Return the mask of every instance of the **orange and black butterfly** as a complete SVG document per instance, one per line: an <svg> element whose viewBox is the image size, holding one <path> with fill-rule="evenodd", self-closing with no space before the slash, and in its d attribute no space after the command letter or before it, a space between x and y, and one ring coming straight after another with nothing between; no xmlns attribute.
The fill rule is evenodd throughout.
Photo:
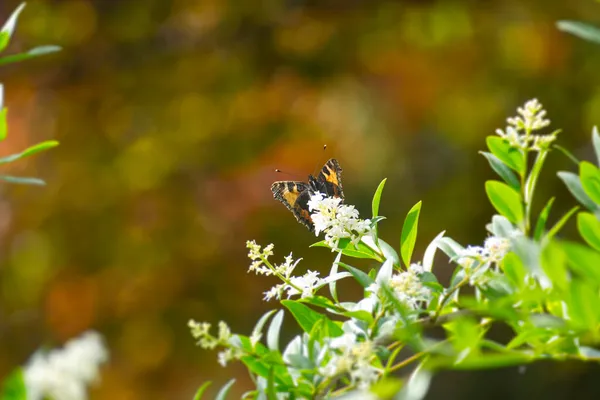
<svg viewBox="0 0 600 400"><path fill-rule="evenodd" d="M319 192L331 197L341 198L343 203L344 196L342 186L341 175L342 169L336 159L330 159L325 164L316 178L310 174L308 178L308 183L299 181L279 181L272 184L271 189L275 198L284 204L294 215L299 222L307 227L310 231L314 231L314 226L308 206L308 202L312 194Z"/></svg>

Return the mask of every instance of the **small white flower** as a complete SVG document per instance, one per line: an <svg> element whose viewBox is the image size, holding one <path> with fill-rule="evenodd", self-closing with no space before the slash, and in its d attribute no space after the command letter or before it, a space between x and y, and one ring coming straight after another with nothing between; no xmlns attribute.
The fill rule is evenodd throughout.
<svg viewBox="0 0 600 400"><path fill-rule="evenodd" d="M264 292L264 296L262 300L269 301L274 298L279 299L277 300L281 299L281 297L286 285L284 284L279 284L274 286L270 289L268 291Z"/></svg>
<svg viewBox="0 0 600 400"><path fill-rule="evenodd" d="M257 244L254 240L246 242L246 246L249 250L248 257L253 261L250 266L249 271L256 271L257 274L270 274L270 270L265 267L260 268L266 260L267 260L269 256L273 255L273 251L274 245L272 244L267 245L264 249L261 249L261 246Z"/></svg>
<svg viewBox="0 0 600 400"><path fill-rule="evenodd" d="M309 270L305 275L298 277L290 277L290 285L286 286L288 298L294 295L300 294L302 298L306 298L312 296L316 286L321 282L318 272Z"/></svg>
<svg viewBox="0 0 600 400"><path fill-rule="evenodd" d="M63 349L57 349L46 353L38 352L33 355L24 369L24 379L27 390L27 400L40 400L46 398L65 400L82 400L87 399L87 386L99 378L99 366L108 360L108 353L101 336L97 332L89 331L79 337L68 342Z"/></svg>
<svg viewBox="0 0 600 400"><path fill-rule="evenodd" d="M511 244L509 239L492 236L486 239L484 243L484 247L486 251L487 255L487 261L497 263L501 262L504 257L510 249Z"/></svg>
<svg viewBox="0 0 600 400"><path fill-rule="evenodd" d="M321 193L314 193L308 203L309 211L312 212L311 217L314 224L315 234L318 236L321 232L325 232L325 240L329 247L336 249L340 239L349 238L356 245L364 235L369 234L371 230L371 220L360 220L358 211L351 205L344 205L341 198L326 197Z"/></svg>
<svg viewBox="0 0 600 400"><path fill-rule="evenodd" d="M544 118L546 116L546 112L541 104L537 99L533 99L526 102L524 106L517 109L518 116L506 118L508 125L505 130L497 129L496 132L499 136L507 140L512 147L537 151L547 149L556 138L556 134L546 135L536 135L530 134L534 131L541 130L549 125L550 121Z"/></svg>
<svg viewBox="0 0 600 400"><path fill-rule="evenodd" d="M513 126L518 130L524 130L529 132L541 129L549 125L551 121L544 119L546 112L543 108L542 104L536 99L528 100L523 107L519 107L517 111L520 116L512 117L507 119L508 124Z"/></svg>

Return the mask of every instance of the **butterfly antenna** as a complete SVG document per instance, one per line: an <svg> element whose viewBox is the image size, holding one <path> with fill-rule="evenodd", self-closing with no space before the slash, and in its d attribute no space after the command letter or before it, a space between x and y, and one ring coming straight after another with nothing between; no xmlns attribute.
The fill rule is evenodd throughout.
<svg viewBox="0 0 600 400"><path fill-rule="evenodd" d="M318 176L320 170L319 166L324 164L324 162L325 161L321 160L317 162L317 163L313 169L313 171L315 171L316 172L312 174ZM323 147L323 152L325 153L327 150L327 144L324 144Z"/></svg>
<svg viewBox="0 0 600 400"><path fill-rule="evenodd" d="M283 171L278 168L276 168L275 171L276 173L286 175L291 177L295 179L297 179L297 175L296 174L288 173L290 172Z"/></svg>

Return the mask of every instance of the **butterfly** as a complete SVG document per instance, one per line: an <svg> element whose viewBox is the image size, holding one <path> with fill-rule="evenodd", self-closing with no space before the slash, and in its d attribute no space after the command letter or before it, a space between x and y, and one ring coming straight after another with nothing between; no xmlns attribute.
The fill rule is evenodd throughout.
<svg viewBox="0 0 600 400"><path fill-rule="evenodd" d="M328 160L320 171L316 178L310 174L308 178L308 183L300 181L277 181L272 184L271 189L275 199L283 203L295 216L298 222L306 226L310 231L314 232L314 226L308 206L308 202L314 193L319 192L331 197L341 198L343 203L344 196L342 186L341 175L342 169L337 160L332 158Z"/></svg>

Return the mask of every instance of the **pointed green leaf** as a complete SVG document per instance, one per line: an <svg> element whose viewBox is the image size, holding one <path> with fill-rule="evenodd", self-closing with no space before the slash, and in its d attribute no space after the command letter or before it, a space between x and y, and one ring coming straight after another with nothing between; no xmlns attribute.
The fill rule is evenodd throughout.
<svg viewBox="0 0 600 400"><path fill-rule="evenodd" d="M383 179L378 186L374 195L372 202L372 214L373 218L379 216L379 208L382 192L385 185L387 179Z"/></svg>
<svg viewBox="0 0 600 400"><path fill-rule="evenodd" d="M19 15L22 11L26 4L23 1L17 8L10 16L3 26L0 32L0 51L3 51L7 46L14 31Z"/></svg>
<svg viewBox="0 0 600 400"><path fill-rule="evenodd" d="M341 262L338 264L350 272L354 278L359 284L365 288L369 287L370 285L374 283L374 280L370 277L364 272L356 268Z"/></svg>
<svg viewBox="0 0 600 400"><path fill-rule="evenodd" d="M235 382L235 379L232 379L226 383L220 390L215 398L215 400L226 400L226 397L229 391Z"/></svg>
<svg viewBox="0 0 600 400"><path fill-rule="evenodd" d="M600 285L600 253L586 246L577 243L567 242L562 244L562 246L567 256L566 258L568 263L572 270L587 280Z"/></svg>
<svg viewBox="0 0 600 400"><path fill-rule="evenodd" d="M585 192L596 204L600 204L600 170L594 165L586 161L580 162L580 177L582 186Z"/></svg>
<svg viewBox="0 0 600 400"><path fill-rule="evenodd" d="M336 324L325 316L298 302L290 300L282 300L282 304L290 311L300 326L306 333L310 333L317 322L323 320L332 337L333 336L339 336L343 334L343 330Z"/></svg>
<svg viewBox="0 0 600 400"><path fill-rule="evenodd" d="M559 145L554 144L552 147L553 148L560 151L562 153L571 161L576 165L579 165L580 161L578 158L573 155L570 151L563 147Z"/></svg>
<svg viewBox="0 0 600 400"><path fill-rule="evenodd" d="M372 249L363 242L358 242L356 246L352 243L350 239L346 238L339 239L337 250L341 251L343 255L350 257L357 258L361 258L372 259L380 262L383 261L379 255ZM320 241L311 245L310 247L323 247L330 248L328 244L324 241Z"/></svg>
<svg viewBox="0 0 600 400"><path fill-rule="evenodd" d="M598 160L598 166L600 166L600 134L598 130L597 126L594 126L592 130L592 139L593 145L597 160Z"/></svg>
<svg viewBox="0 0 600 400"><path fill-rule="evenodd" d="M570 321L580 328L592 330L596 330L600 319L600 299L598 295L598 290L587 282L581 279L573 279L570 285L570 294L567 308Z"/></svg>
<svg viewBox="0 0 600 400"><path fill-rule="evenodd" d="M0 159L0 164L10 163L22 158L27 157L32 155L49 149L58 146L59 142L54 140L48 140L50 141L45 141L32 146L28 148L20 153L14 154L1 158Z"/></svg>
<svg viewBox="0 0 600 400"><path fill-rule="evenodd" d="M40 46L32 49L26 52L12 55L5 56L0 58L0 66L8 64L22 61L37 57L48 54L56 52L62 49L58 46L48 45L46 46Z"/></svg>
<svg viewBox="0 0 600 400"><path fill-rule="evenodd" d="M534 233L534 240L540 240L544 232L549 215L551 209L555 198L553 197L548 200L548 201L538 217Z"/></svg>
<svg viewBox="0 0 600 400"><path fill-rule="evenodd" d="M541 150L538 154L535 160L525 184L525 204L531 204L536 185L543 166L545 160L548 154L548 150Z"/></svg>
<svg viewBox="0 0 600 400"><path fill-rule="evenodd" d="M506 275L512 282L515 287L520 288L525 284L525 278L528 273L519 257L513 252L508 252L504 257L501 262L502 268Z"/></svg>
<svg viewBox="0 0 600 400"><path fill-rule="evenodd" d="M597 43L600 43L600 29L596 27L583 22L566 20L562 20L557 22L557 28L560 30L574 35L585 40Z"/></svg>
<svg viewBox="0 0 600 400"><path fill-rule="evenodd" d="M590 246L599 251L600 251L600 223L594 214L585 212L580 212L577 217L577 223L578 229L582 237Z"/></svg>
<svg viewBox="0 0 600 400"><path fill-rule="evenodd" d="M520 175L522 175L525 168L524 158L521 150L511 147L507 140L497 136L488 136L486 139L486 143L490 151L500 160L509 167L516 171Z"/></svg>
<svg viewBox="0 0 600 400"><path fill-rule="evenodd" d="M262 335L262 331L266 323L271 316L272 315L277 311L275 310L270 310L262 315L262 316L258 321L255 326L252 332L252 337L257 337L261 335Z"/></svg>
<svg viewBox="0 0 600 400"><path fill-rule="evenodd" d="M570 218L573 215L579 210L579 206L575 206L566 213L565 214L548 232L545 237L547 240L555 236L566 223Z"/></svg>
<svg viewBox="0 0 600 400"><path fill-rule="evenodd" d="M573 196L583 205L587 208L592 211L600 210L600 208L586 193L583 187L579 176L570 172L562 171L557 173L558 177L563 181Z"/></svg>
<svg viewBox="0 0 600 400"><path fill-rule="evenodd" d="M401 239L401 256L406 266L410 265L412 254L413 253L417 237L418 223L422 202L420 201L411 208L406 217L403 225Z"/></svg>
<svg viewBox="0 0 600 400"><path fill-rule="evenodd" d="M284 315L283 310L279 310L272 320L267 333L267 347L272 350L279 351L279 336Z"/></svg>
<svg viewBox="0 0 600 400"><path fill-rule="evenodd" d="M565 290L569 283L569 274L567 270L567 265L566 254L561 246L560 247L556 241L552 241L542 248L540 259L540 263L543 270L551 282L553 287L559 288L561 290Z"/></svg>
<svg viewBox="0 0 600 400"><path fill-rule="evenodd" d="M197 391L194 397L194 400L201 400L202 397L207 388L211 385L212 382L208 381L203 384L200 387Z"/></svg>
<svg viewBox="0 0 600 400"><path fill-rule="evenodd" d="M2 141L6 139L8 131L7 122L7 108L4 108L0 110L0 141Z"/></svg>
<svg viewBox="0 0 600 400"><path fill-rule="evenodd" d="M516 190L520 190L520 183L517 177L511 169L497 157L491 153L485 152L480 152L488 161L493 170L509 185Z"/></svg>
<svg viewBox="0 0 600 400"><path fill-rule="evenodd" d="M0 180L11 183L22 184L35 185L42 186L46 184L43 180L37 178L27 177L16 177L12 176L0 175Z"/></svg>
<svg viewBox="0 0 600 400"><path fill-rule="evenodd" d="M513 223L518 224L523 220L523 207L519 193L506 184L498 181L486 181L485 186L486 192L491 203L498 212Z"/></svg>
<svg viewBox="0 0 600 400"><path fill-rule="evenodd" d="M329 282L329 287L331 296L333 300L337 303L340 301L338 301L337 290L337 280L334 279ZM336 276L338 272L338 264L341 258L342 252L338 253L334 261L330 270L329 276Z"/></svg>

